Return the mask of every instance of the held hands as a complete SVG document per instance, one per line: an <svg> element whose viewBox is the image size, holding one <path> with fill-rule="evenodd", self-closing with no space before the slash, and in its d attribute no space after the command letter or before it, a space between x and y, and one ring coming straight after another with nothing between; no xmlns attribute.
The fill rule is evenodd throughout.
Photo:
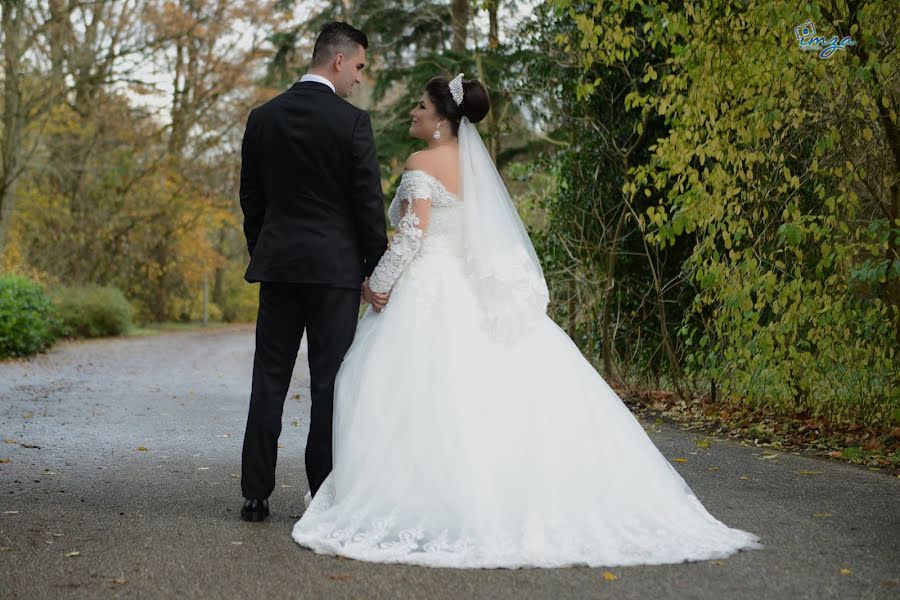
<svg viewBox="0 0 900 600"><path fill-rule="evenodd" d="M369 287L367 277L362 284L360 304L361 303L369 302L375 311L380 313L386 305L390 296L390 293L374 293Z"/></svg>

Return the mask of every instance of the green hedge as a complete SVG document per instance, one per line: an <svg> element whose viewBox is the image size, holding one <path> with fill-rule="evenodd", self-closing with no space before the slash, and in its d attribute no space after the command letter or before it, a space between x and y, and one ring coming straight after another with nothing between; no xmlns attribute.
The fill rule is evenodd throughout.
<svg viewBox="0 0 900 600"><path fill-rule="evenodd" d="M85 337L85 338L120 335L128 331L132 323L132 307L119 289L109 286L85 285L87 286L66 287L56 290L52 295L62 322L60 334L69 337Z"/></svg>
<svg viewBox="0 0 900 600"><path fill-rule="evenodd" d="M25 277L9 275L0 275L0 358L5 358L30 355L45 350L50 347L56 338L59 322L56 317L55 308L40 285Z"/></svg>

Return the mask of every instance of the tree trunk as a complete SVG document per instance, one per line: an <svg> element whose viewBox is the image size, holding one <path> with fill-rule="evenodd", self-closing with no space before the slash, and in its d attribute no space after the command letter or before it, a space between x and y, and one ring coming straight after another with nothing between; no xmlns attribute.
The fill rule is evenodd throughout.
<svg viewBox="0 0 900 600"><path fill-rule="evenodd" d="M168 153L172 155L180 155L185 141L184 109L185 79L185 48L180 38L176 47L176 59L174 67L172 107L171 112L171 127L168 148Z"/></svg>
<svg viewBox="0 0 900 600"><path fill-rule="evenodd" d="M225 271L223 267L220 266L215 268L214 275L214 280L211 300L221 308L225 306L225 283L224 279ZM227 232L225 228L221 228L218 233L216 251L221 255L226 255L226 238Z"/></svg>
<svg viewBox="0 0 900 600"><path fill-rule="evenodd" d="M487 5L489 16L489 48L493 49L499 47L499 34L498 11L500 0L489 0Z"/></svg>
<svg viewBox="0 0 900 600"><path fill-rule="evenodd" d="M606 282L601 320L601 327L603 338L602 342L604 370L608 375L612 373L613 343L610 319L610 310L612 290L615 283L615 270L618 251L619 240L626 216L629 212L623 207L610 244L610 250L607 257L606 274Z"/></svg>
<svg viewBox="0 0 900 600"><path fill-rule="evenodd" d="M468 26L470 17L469 0L452 0L451 5L452 39L451 49L456 52L464 52L466 48Z"/></svg>
<svg viewBox="0 0 900 600"><path fill-rule="evenodd" d="M499 170L503 167L497 163L497 159L501 150L501 143L500 136L502 123L505 118L510 105L510 99L508 93L503 93L503 95L495 94L493 99L491 99L491 110L489 111L485 122L487 126L486 145L492 159ZM480 76L481 83L488 89L492 87L491 82L487 80L483 64L481 53L476 52L475 61L477 70ZM502 97L504 100L500 105L502 109L493 102L498 97Z"/></svg>
<svg viewBox="0 0 900 600"><path fill-rule="evenodd" d="M0 215L0 254L4 252L16 196L16 183L20 173L21 161L21 151L24 131L25 115L22 106L22 93L20 80L23 36L23 0L4 0L2 4L2 21L4 68L3 95L4 93L3 135L0 151L2 155L0 159Z"/></svg>
<svg viewBox="0 0 900 600"><path fill-rule="evenodd" d="M576 335L576 327L577 323L576 316L577 305L576 296L576 282L574 278L569 279L567 287L567 333L570 338L574 339Z"/></svg>
<svg viewBox="0 0 900 600"><path fill-rule="evenodd" d="M65 88L66 62L66 41L70 28L69 14L64 0L50 0L49 6L51 19L48 29L48 35L50 59L50 84L55 92L61 97Z"/></svg>

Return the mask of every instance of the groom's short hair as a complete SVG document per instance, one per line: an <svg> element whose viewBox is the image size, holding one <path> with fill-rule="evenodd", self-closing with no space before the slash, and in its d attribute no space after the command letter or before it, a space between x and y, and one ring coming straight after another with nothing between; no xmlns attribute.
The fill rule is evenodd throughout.
<svg viewBox="0 0 900 600"><path fill-rule="evenodd" d="M312 68L326 65L339 53L350 55L356 52L356 45L362 46L365 50L368 46L368 39L364 33L344 22L333 21L322 26L315 43L311 64Z"/></svg>

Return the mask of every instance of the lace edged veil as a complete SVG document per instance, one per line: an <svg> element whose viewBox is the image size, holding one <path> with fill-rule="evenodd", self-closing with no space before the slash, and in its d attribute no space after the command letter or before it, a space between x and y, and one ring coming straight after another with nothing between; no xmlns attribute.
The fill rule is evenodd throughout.
<svg viewBox="0 0 900 600"><path fill-rule="evenodd" d="M533 320L546 314L549 294L543 271L531 241L512 200L476 128L467 117L463 116L458 131L460 170L460 190L465 208L463 220L466 265L474 279L477 293L484 310L486 328L495 339L513 340L527 330Z"/></svg>

